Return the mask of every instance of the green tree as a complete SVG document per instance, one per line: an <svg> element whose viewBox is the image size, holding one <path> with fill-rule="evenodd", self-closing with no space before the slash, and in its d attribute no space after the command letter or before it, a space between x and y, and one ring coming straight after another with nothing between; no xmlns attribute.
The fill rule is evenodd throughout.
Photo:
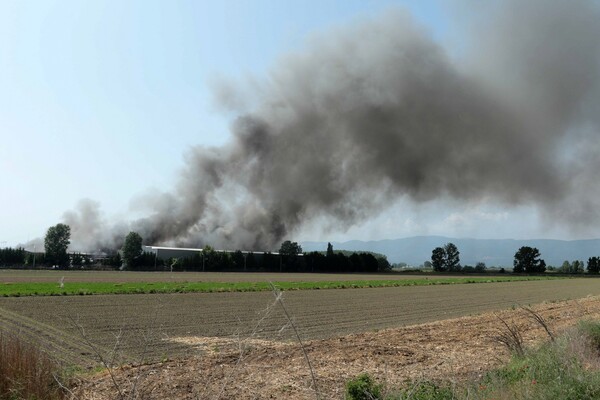
<svg viewBox="0 0 600 400"><path fill-rule="evenodd" d="M391 271L392 267L388 260L386 256L381 256L383 257L376 257L378 265L378 272L387 272Z"/></svg>
<svg viewBox="0 0 600 400"><path fill-rule="evenodd" d="M559 272L567 274L579 274L584 273L584 262L582 261L576 260L572 262L567 261L565 260L560 268L559 267Z"/></svg>
<svg viewBox="0 0 600 400"><path fill-rule="evenodd" d="M209 245L205 245L201 251L202 261L202 271L206 271L217 270L220 264L219 255L217 251L213 247Z"/></svg>
<svg viewBox="0 0 600 400"><path fill-rule="evenodd" d="M287 256L296 256L301 253L302 253L302 249L300 245L296 242L292 242L288 240L287 240L282 243L280 248L279 251L280 255Z"/></svg>
<svg viewBox="0 0 600 400"><path fill-rule="evenodd" d="M300 245L296 242L292 242L288 240L282 243L279 251L279 255L280 271L282 271L284 266L287 271L296 269L298 261L297 256L302 253L302 249Z"/></svg>
<svg viewBox="0 0 600 400"><path fill-rule="evenodd" d="M475 267L475 272L476 272L480 273L485 272L486 268L486 264L483 262L478 262Z"/></svg>
<svg viewBox="0 0 600 400"><path fill-rule="evenodd" d="M538 249L527 246L523 246L515 253L513 267L514 265L513 272L518 273L543 273L546 269L546 265L544 260L540 259L540 253Z"/></svg>
<svg viewBox="0 0 600 400"><path fill-rule="evenodd" d="M541 259L540 258L539 264L537 266L537 271L535 272L541 273L545 272L547 268L546 269L546 264L545 260Z"/></svg>
<svg viewBox="0 0 600 400"><path fill-rule="evenodd" d="M124 268L128 268L129 269L135 266L135 259L142 255L142 244L143 240L141 236L136 232L129 232L125 239L124 244L122 248L122 259L124 264Z"/></svg>
<svg viewBox="0 0 600 400"><path fill-rule="evenodd" d="M587 265L587 269L589 274L599 274L600 272L600 257L589 257Z"/></svg>
<svg viewBox="0 0 600 400"><path fill-rule="evenodd" d="M328 242L326 254L327 257L330 257L334 255L333 247L331 243L329 242Z"/></svg>
<svg viewBox="0 0 600 400"><path fill-rule="evenodd" d="M435 272L441 272L446 271L446 251L441 247L436 247L432 252L431 260L431 264Z"/></svg>
<svg viewBox="0 0 600 400"><path fill-rule="evenodd" d="M452 243L448 243L444 246L445 256L445 262L446 270L453 272L457 272L461 270L459 254L458 248Z"/></svg>
<svg viewBox="0 0 600 400"><path fill-rule="evenodd" d="M46 257L47 261L53 264L61 267L65 267L69 265L69 257L67 253L67 250L70 243L70 226L60 223L49 228L45 237L45 242L44 240Z"/></svg>
<svg viewBox="0 0 600 400"><path fill-rule="evenodd" d="M7 248L0 249L0 265L6 266L7 265L21 265L23 264L28 265L28 259L33 253L28 253L22 248L15 248L17 249L7 247Z"/></svg>

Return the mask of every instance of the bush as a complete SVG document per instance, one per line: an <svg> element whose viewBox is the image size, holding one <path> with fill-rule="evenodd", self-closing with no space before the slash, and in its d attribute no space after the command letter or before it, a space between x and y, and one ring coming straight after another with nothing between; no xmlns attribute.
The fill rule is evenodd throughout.
<svg viewBox="0 0 600 400"><path fill-rule="evenodd" d="M374 400L383 399L381 392L381 385L375 383L373 379L367 374L362 374L346 383L346 400Z"/></svg>
<svg viewBox="0 0 600 400"><path fill-rule="evenodd" d="M64 393L53 376L59 377L59 367L48 355L32 345L23 342L14 336L10 336L0 333L0 399L22 399L53 400L65 398Z"/></svg>

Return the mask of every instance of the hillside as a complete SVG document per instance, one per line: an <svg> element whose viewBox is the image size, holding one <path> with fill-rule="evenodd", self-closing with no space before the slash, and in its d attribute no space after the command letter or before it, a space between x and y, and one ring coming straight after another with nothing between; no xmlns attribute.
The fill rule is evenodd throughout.
<svg viewBox="0 0 600 400"><path fill-rule="evenodd" d="M600 255L600 239L578 240L570 241L546 239L519 240L509 239L486 239L452 238L440 236L417 236L408 238L373 241L362 241L332 242L334 249L339 249L359 251L359 250L375 252L385 254L391 263L405 262L411 265L419 265L431 258L431 253L434 248L449 242L456 244L460 252L461 265L474 265L480 261L485 262L487 266L512 267L514 254L521 246L529 246L538 248L547 264L553 266L560 266L564 260L581 260L586 261L590 257ZM327 242L301 242L304 251L321 251L327 248Z"/></svg>

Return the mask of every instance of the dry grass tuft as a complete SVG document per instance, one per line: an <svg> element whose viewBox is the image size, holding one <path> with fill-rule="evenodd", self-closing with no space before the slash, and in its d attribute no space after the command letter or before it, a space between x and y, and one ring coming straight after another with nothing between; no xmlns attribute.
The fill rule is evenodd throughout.
<svg viewBox="0 0 600 400"><path fill-rule="evenodd" d="M17 337L0 333L0 399L25 399L48 400L62 399L66 397L57 377L59 366L45 353L38 348L21 340Z"/></svg>

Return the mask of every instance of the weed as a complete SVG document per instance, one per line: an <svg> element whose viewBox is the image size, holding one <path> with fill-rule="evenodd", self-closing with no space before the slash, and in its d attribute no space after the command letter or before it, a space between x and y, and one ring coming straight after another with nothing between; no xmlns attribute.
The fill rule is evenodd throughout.
<svg viewBox="0 0 600 400"><path fill-rule="evenodd" d="M523 342L523 338L520 330L515 324L509 323L498 315L498 319L502 322L504 329L500 330L495 339L497 341L501 343L506 346L511 353L516 355L520 357L524 356L525 352Z"/></svg>
<svg viewBox="0 0 600 400"><path fill-rule="evenodd" d="M588 370L584 368L580 359L570 351L570 342L573 338L563 337L555 342L546 343L536 350L528 352L524 357L514 357L506 366L488 374L484 381L488 397L528 399L597 399L600 395L600 377L597 372Z"/></svg>
<svg viewBox="0 0 600 400"><path fill-rule="evenodd" d="M499 340L510 348L513 354L511 360L503 367L487 373L481 380L462 383L458 386L428 382L417 382L410 386L398 389L392 394L384 393L381 385L377 385L372 378L365 374L361 375L347 383L347 399L424 400L477 399L509 399L532 400L554 399L575 400L590 400L600 398L600 326L599 322L581 322L577 328L559 336L554 335L542 317L536 312L529 309L524 309L532 319L546 331L550 340L535 349L524 349L521 328L500 318L503 328Z"/></svg>
<svg viewBox="0 0 600 400"><path fill-rule="evenodd" d="M600 323L587 321L583 321L579 324L579 328L583 334L587 337L591 345L596 352L600 352Z"/></svg>
<svg viewBox="0 0 600 400"><path fill-rule="evenodd" d="M22 399L55 400L65 398L64 386L60 383L63 375L59 373L60 367L48 355L35 346L24 342L15 336L11 336L0 333L0 399Z"/></svg>
<svg viewBox="0 0 600 400"><path fill-rule="evenodd" d="M374 400L383 399L382 392L382 385L378 384L367 374L362 374L346 383L346 400Z"/></svg>

